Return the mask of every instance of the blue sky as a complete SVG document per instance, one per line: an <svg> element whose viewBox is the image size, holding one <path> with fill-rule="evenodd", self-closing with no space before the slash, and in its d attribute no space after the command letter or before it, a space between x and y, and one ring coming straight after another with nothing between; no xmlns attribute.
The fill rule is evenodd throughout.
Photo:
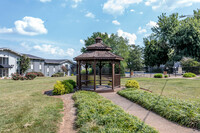
<svg viewBox="0 0 200 133"><path fill-rule="evenodd" d="M157 17L163 13L170 14L176 12L182 15L189 15L200 6L200 0L14 0L0 0L0 47L7 47L22 53L28 53L45 58L61 59L65 58L70 59L80 54L80 50L84 45L83 40L92 35L93 32L107 32L108 34L117 33L118 35L129 39L129 44L133 44L143 46L143 37L148 36L151 32L151 27L156 25Z"/></svg>

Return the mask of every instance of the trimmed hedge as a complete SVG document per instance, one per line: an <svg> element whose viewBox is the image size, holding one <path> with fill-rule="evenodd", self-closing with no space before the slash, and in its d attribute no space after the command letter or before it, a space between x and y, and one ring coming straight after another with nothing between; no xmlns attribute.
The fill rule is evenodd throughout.
<svg viewBox="0 0 200 133"><path fill-rule="evenodd" d="M105 132L110 133L116 132L117 133L132 133L136 132L151 133L157 133L157 131L149 126L145 124L137 118L127 113L122 109L118 106L114 104L110 101L94 92L84 91L77 91L73 96L74 102L75 100L75 105L77 108L77 114L76 125L79 129L79 132L84 133L94 132L105 133Z"/></svg>
<svg viewBox="0 0 200 133"><path fill-rule="evenodd" d="M193 128L200 129L200 104L196 103L188 102L182 100L169 98L155 94L147 92L142 90L134 89L127 89L119 91L118 90L118 94L140 105L149 110L151 110L165 118L171 121L176 122L181 125L182 125Z"/></svg>
<svg viewBox="0 0 200 133"><path fill-rule="evenodd" d="M59 72L54 74L50 77L63 77L64 76L64 72Z"/></svg>
<svg viewBox="0 0 200 133"><path fill-rule="evenodd" d="M140 88L139 83L135 80L129 80L127 81L126 82L125 87L128 88L138 88L139 89Z"/></svg>
<svg viewBox="0 0 200 133"><path fill-rule="evenodd" d="M189 72L190 73L185 73L184 72L183 77L196 77L196 74Z"/></svg>
<svg viewBox="0 0 200 133"><path fill-rule="evenodd" d="M168 78L168 75L164 75L165 78Z"/></svg>
<svg viewBox="0 0 200 133"><path fill-rule="evenodd" d="M159 73L158 73L154 75L154 78L163 78L163 74Z"/></svg>

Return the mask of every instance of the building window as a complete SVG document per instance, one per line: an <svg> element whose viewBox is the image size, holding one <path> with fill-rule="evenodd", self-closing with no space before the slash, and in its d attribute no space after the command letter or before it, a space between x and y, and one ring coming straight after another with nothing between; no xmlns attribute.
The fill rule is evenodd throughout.
<svg viewBox="0 0 200 133"><path fill-rule="evenodd" d="M8 58L2 57L0 57L0 64L4 64L8 65Z"/></svg>
<svg viewBox="0 0 200 133"><path fill-rule="evenodd" d="M55 67L54 65L53 71L55 74Z"/></svg>
<svg viewBox="0 0 200 133"><path fill-rule="evenodd" d="M39 68L40 71L42 71L42 63L40 63Z"/></svg>
<svg viewBox="0 0 200 133"><path fill-rule="evenodd" d="M3 59L4 58L0 57L0 64L3 64Z"/></svg>
<svg viewBox="0 0 200 133"><path fill-rule="evenodd" d="M49 66L47 66L47 76L49 76Z"/></svg>
<svg viewBox="0 0 200 133"><path fill-rule="evenodd" d="M31 62L31 70L33 70L33 64Z"/></svg>
<svg viewBox="0 0 200 133"><path fill-rule="evenodd" d="M0 69L0 77L3 77L3 69Z"/></svg>

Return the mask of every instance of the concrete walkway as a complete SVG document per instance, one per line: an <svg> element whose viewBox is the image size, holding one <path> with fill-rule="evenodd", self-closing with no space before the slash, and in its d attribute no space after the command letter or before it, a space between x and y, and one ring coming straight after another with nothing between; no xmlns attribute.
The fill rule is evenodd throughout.
<svg viewBox="0 0 200 133"><path fill-rule="evenodd" d="M124 98L119 95L115 93L117 92L113 92L109 93L101 93L99 94L110 100L117 105L121 107L127 112L137 117L143 121L147 124L156 129L161 133L200 133L200 131L195 130L190 128L183 127L175 123L169 121L156 114L145 109L137 104L134 103L130 101L125 98Z"/></svg>

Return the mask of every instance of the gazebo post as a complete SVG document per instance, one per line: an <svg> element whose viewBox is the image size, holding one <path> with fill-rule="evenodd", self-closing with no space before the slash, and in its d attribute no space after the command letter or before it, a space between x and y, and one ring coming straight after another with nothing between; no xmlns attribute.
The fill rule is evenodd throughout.
<svg viewBox="0 0 200 133"><path fill-rule="evenodd" d="M112 90L114 90L114 86L115 78L115 62L113 60L112 65Z"/></svg>
<svg viewBox="0 0 200 133"><path fill-rule="evenodd" d="M94 70L94 90L96 90L96 60L94 60L93 68Z"/></svg>
<svg viewBox="0 0 200 133"><path fill-rule="evenodd" d="M79 75L77 74L79 74L78 70L79 72L78 67L78 63L77 61L76 68L76 80L77 84L76 82L77 86L78 88L79 86Z"/></svg>
<svg viewBox="0 0 200 133"><path fill-rule="evenodd" d="M81 90L81 63L82 62L78 61L78 77L79 75L78 79L79 85L78 83L79 87L79 90Z"/></svg>
<svg viewBox="0 0 200 133"><path fill-rule="evenodd" d="M86 73L86 86L87 86L88 74L88 66L86 61L86 67L85 65Z"/></svg>
<svg viewBox="0 0 200 133"><path fill-rule="evenodd" d="M99 72L100 76L100 85L102 85L101 82L102 78L102 74L101 69L102 69L101 60L100 63L99 70L100 68Z"/></svg>
<svg viewBox="0 0 200 133"><path fill-rule="evenodd" d="M118 62L119 64L119 76L120 76L119 80L121 79L120 68L120 62ZM119 87L121 87L121 83L119 83ZM122 81L120 81L120 82L121 82Z"/></svg>

